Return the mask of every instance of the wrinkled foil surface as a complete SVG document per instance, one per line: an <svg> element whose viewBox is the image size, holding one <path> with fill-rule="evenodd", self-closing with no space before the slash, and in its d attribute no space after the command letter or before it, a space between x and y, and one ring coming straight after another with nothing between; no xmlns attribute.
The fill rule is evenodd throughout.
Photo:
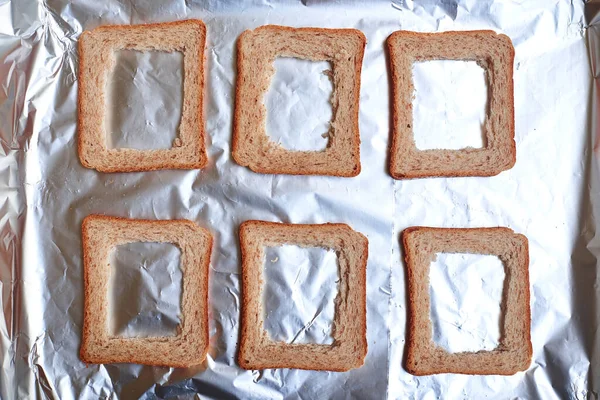
<svg viewBox="0 0 600 400"><path fill-rule="evenodd" d="M318 0L176 1L171 2L66 0L0 2L0 306L0 398L89 399L103 398L292 399L379 399L496 398L587 399L599 396L598 283L599 242L595 216L600 215L598 70L600 38L598 9L577 0L512 2L488 0L346 2ZM106 24L132 24L186 19L201 18L207 26L205 113L209 164L204 170L105 174L83 168L77 156L78 39L82 31ZM78 359L83 315L81 220L91 213L146 219L187 218L210 230L215 239L210 269L210 346L206 361L196 368L178 369L132 365L86 365ZM301 223L343 222L369 237L367 308L369 351L363 367L344 373L286 370L244 371L235 362L240 326L240 254L237 236L240 223L249 219ZM265 24L361 29L367 37L360 98L361 174L354 178L260 175L236 164L231 157L232 118L235 83L235 42L241 32ZM416 225L451 227L506 226L529 237L533 358L530 369L512 376L410 375L403 369L407 307L405 273L400 242L401 230ZM516 49L514 83L517 159L515 167L492 178L443 178L394 181L387 172L390 120L389 85L385 39L398 29L432 32L451 30L492 29L510 36ZM165 148L174 143L181 105L180 60L178 54L119 52L108 90L107 141L112 147ZM267 249L265 260L265 328L275 339L298 343L329 343L338 279L334 252L285 246ZM487 349L497 345L502 268L487 257L441 254L431 270L431 291L435 342L453 351ZM178 249L170 245L133 244L118 248L111 256L112 280L109 296L114 335L174 335L179 318L180 274ZM420 148L482 146L479 130L486 89L482 73L469 63L439 62L415 66L417 142ZM277 59L276 72L268 95L268 129L274 141L293 149L319 150L325 146L331 109L328 100L332 90L326 64Z"/></svg>

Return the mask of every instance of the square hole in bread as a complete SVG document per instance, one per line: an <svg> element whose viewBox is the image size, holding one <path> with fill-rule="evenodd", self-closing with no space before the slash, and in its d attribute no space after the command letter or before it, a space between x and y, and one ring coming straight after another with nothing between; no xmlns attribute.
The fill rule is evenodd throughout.
<svg viewBox="0 0 600 400"><path fill-rule="evenodd" d="M240 242L242 258L242 296L240 342L237 359L240 366L246 369L290 368L314 370L345 371L362 366L367 353L366 304L366 268L368 253L368 239L345 224L288 224L254 220L244 222L240 228ZM315 304L305 305L297 304L299 310L281 309L276 317L285 319L287 310L293 314L305 312L300 321L284 336L297 336L298 331L320 313L319 309L332 302L327 297L333 288L323 288L318 285L332 285L333 274L326 270L338 270L337 290L333 302L334 307L331 333L332 341L325 344L319 343L279 340L268 332L268 325L274 322L265 322L265 309L269 310L272 306L264 303L272 300L273 287L265 294L265 282L270 279L277 280L277 276L273 276L272 268L289 269L283 279L288 289L305 279L309 282ZM287 246L299 246L327 262L315 263L311 271L303 271L302 264L295 266L293 260L302 260L304 252ZM282 293L288 303L294 298L294 292ZM273 254L272 248L282 249L284 253ZM324 254L314 250L314 248L328 249ZM302 273L314 275L304 279ZM265 263L280 264L265 267ZM325 271L319 271L321 266L327 267ZM285 325L293 326L294 322Z"/></svg>
<svg viewBox="0 0 600 400"><path fill-rule="evenodd" d="M490 228L459 228L411 227L403 230L402 239L406 265L408 313L407 340L405 361L406 369L414 375L427 375L444 373L495 375L511 375L529 368L532 355L529 274L529 249L527 237L504 227ZM440 309L432 304L432 296L441 286L435 271L430 271L437 256L439 262L447 261L439 253L460 255L467 254L496 257L502 262L505 275L502 285L501 315L499 319L500 333L497 346L492 349L481 349L478 344L472 344L478 350L450 351L433 339L435 330L430 314ZM484 275L490 269L488 263L467 265L461 261L456 270L446 265L444 271L451 275L463 267L469 270L464 272L474 277L467 280L468 286L483 286L483 281L471 270L484 268L484 273L478 272L488 279L500 279L499 275ZM479 303L477 307L490 306L491 310L484 310L495 315L497 303L485 301L475 294L467 301ZM453 295L444 292L442 301L451 302ZM486 287L486 292L497 291L497 282L490 288ZM468 304L457 308L469 310L472 305ZM495 274L501 268L493 268ZM465 290L464 286L455 290Z"/></svg>
<svg viewBox="0 0 600 400"><path fill-rule="evenodd" d="M209 231L188 220L148 220L119 218L101 215L89 215L84 220L82 226L84 310L80 354L82 362L95 364L130 363L175 367L187 367L201 364L206 357L209 342L208 321L208 284L209 268L212 246L212 236ZM159 314L172 316L171 326L176 325L175 332L164 332L163 327L157 332L149 321L160 319ZM115 324L114 316L126 311L139 312L140 319L125 317L120 324ZM136 283L145 282L152 296L145 296L145 290ZM179 309L165 310L179 302ZM133 275L133 279L128 279L128 271ZM128 282L113 282L122 279ZM114 307L123 307L117 312ZM160 262L168 259L174 262Z"/></svg>
<svg viewBox="0 0 600 400"><path fill-rule="evenodd" d="M322 175L352 177L358 175L361 169L360 157L359 108L361 71L366 39L362 32L351 29L296 28L272 25L265 25L252 30L243 31L237 42L237 63L236 94L233 127L232 156L237 163L259 173L303 175ZM325 148L322 141L317 140L318 149L295 149L308 143L304 139L296 140L301 130L321 132L319 124L313 125L330 106L318 110L327 97L326 90L310 90L302 94L300 89L312 87L300 75L290 80L297 82L296 94L290 87L292 98L280 103L268 93L277 65L277 59L293 58L305 60L308 66L311 62L330 63L332 87L330 99L331 115L327 129L328 135ZM277 108L282 110L277 120L291 118L291 123L284 126L291 130L286 133L272 127L271 135L267 133L268 117L273 118L267 107L269 102L277 104ZM316 63L317 74L311 72L311 79L319 79L319 85L326 85L325 77L321 75L322 68ZM301 118L305 111L308 118ZM272 140L273 134L281 135ZM300 100L294 104L294 96ZM311 102L302 101L302 97Z"/></svg>
<svg viewBox="0 0 600 400"><path fill-rule="evenodd" d="M105 25L82 33L78 42L79 69L78 78L78 155L83 166L103 172L128 172L167 169L193 169L205 167L208 161L205 142L204 99L204 57L206 37L206 28L202 20L185 20L165 23L134 25ZM180 116L176 115L176 109L180 109Z"/></svg>
<svg viewBox="0 0 600 400"><path fill-rule="evenodd" d="M181 306L180 307L182 276L180 265L180 257L181 253L178 247L170 243L147 243L135 242L117 246L114 250L111 257L111 295L109 301L113 335L121 337L142 337L175 336L180 322Z"/></svg>
<svg viewBox="0 0 600 400"><path fill-rule="evenodd" d="M183 93L183 56L182 52L139 51L124 49L115 53L115 64L108 77L105 115L107 131L107 148L128 148L144 150L151 149L170 149L178 137L178 130L181 118Z"/></svg>
<svg viewBox="0 0 600 400"><path fill-rule="evenodd" d="M387 45L389 52L392 122L392 130L390 152L390 175L396 179L407 179L431 177L493 176L513 167L516 161L513 67L515 53L510 37L488 30L475 31L454 31L435 33L396 31L387 38ZM447 79L460 78L453 67L441 72L435 63L443 61L467 62L467 71L474 63L483 69L487 82L487 102L482 99L483 90L471 88L462 77L458 88ZM446 139L452 142L448 129L459 120L462 132L454 138L477 137L478 123L485 137L480 146L463 147L474 142L454 140L454 145L448 146ZM415 80L421 81L421 69L435 69L439 71L427 72L427 78L434 79L426 89L418 89L414 98ZM485 119L481 125L474 117L473 125L464 123L470 119L471 108L473 104L473 115L478 117L481 107L485 107ZM476 79L472 82L481 82L481 73L473 67ZM427 139L421 134L420 140L415 137L416 129L423 131ZM452 102L439 101L449 97L455 98ZM413 73L415 63L426 63L417 66L416 74ZM414 122L415 113L420 121ZM450 105L461 105L459 109ZM424 125L415 127L415 123Z"/></svg>
<svg viewBox="0 0 600 400"><path fill-rule="evenodd" d="M265 283L263 303L265 307L265 328L272 340L290 343L310 343L329 344L333 343L331 332L334 315L334 300L337 295L337 284L339 279L337 257L334 251L318 247L304 248L292 245L284 245L277 247L266 247L265 252Z"/></svg>
<svg viewBox="0 0 600 400"><path fill-rule="evenodd" d="M430 317L433 327L433 341L439 346L452 353L496 349L499 343L502 294L505 274L503 263L497 256L461 253L438 253L430 268Z"/></svg>
<svg viewBox="0 0 600 400"><path fill-rule="evenodd" d="M483 148L487 145L484 130L488 98L486 76L485 72L475 61L437 60L413 63L414 98L413 103L413 128L415 144L418 150L433 149L444 149Z"/></svg>
<svg viewBox="0 0 600 400"><path fill-rule="evenodd" d="M271 81L270 88L265 97L265 101L267 113L267 133L271 140L277 143L286 149L300 151L321 151L326 148L332 115L331 99L333 88L330 76L331 72L331 63L326 61L314 62L302 59L279 57L274 62L275 73Z"/></svg>

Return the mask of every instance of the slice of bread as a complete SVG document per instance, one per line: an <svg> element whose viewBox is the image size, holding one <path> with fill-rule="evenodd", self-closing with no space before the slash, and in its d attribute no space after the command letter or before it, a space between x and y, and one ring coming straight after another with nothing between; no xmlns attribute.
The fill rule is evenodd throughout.
<svg viewBox="0 0 600 400"><path fill-rule="evenodd" d="M129 26L102 26L90 31L83 32L79 41L78 117L79 157L83 166L103 172L121 172L144 171L162 169L190 169L203 168L207 163L205 140L203 105L204 77L204 52L206 37L206 28L201 20L187 20L176 22ZM126 148L108 149L105 119L106 89L109 72L113 69L115 62L115 52L125 49L143 51L182 52L183 56L183 92L182 113L178 131L178 137L171 149L143 150Z"/></svg>
<svg viewBox="0 0 600 400"><path fill-rule="evenodd" d="M413 227L405 230L402 235L408 279L408 341L406 361L406 370L415 375L425 375L443 373L511 375L529 368L532 356L532 347L530 333L531 316L530 309L528 240L525 236L518 234L507 228L475 228L469 229ZM435 344L432 339L433 331L430 316L429 277L430 263L436 259L436 253L465 253L495 255L503 262L505 269L505 277L501 310L501 338L497 348L490 351L466 352L450 353Z"/></svg>
<svg viewBox="0 0 600 400"><path fill-rule="evenodd" d="M392 91L392 113L393 119L390 164L390 173L395 179L428 177L493 176L513 167L516 161L513 82L514 49L511 40L505 35L497 34L493 31L476 31L429 33L420 33L404 31L396 31L387 38L391 73ZM413 98L414 88L412 70L413 63L427 60L452 60L475 61L485 70L488 84L488 107L484 130L486 141L485 148L477 149L468 147L460 150L438 149L420 150L416 147L413 134Z"/></svg>
<svg viewBox="0 0 600 400"><path fill-rule="evenodd" d="M237 76L233 137L233 157L237 163L259 173L305 175L326 175L351 177L360 174L360 140L358 119L360 90L360 78L366 38L362 32L351 29L295 28L267 25L243 32L237 43ZM270 139L266 131L266 109L263 99L268 90L274 71L273 62L278 57L292 57L316 61L330 61L332 65L332 116L327 147L322 151L294 151L285 149Z"/></svg>
<svg viewBox="0 0 600 400"><path fill-rule="evenodd" d="M262 221L245 221L240 228L240 241L242 256L242 284L241 339L238 356L238 363L244 369L290 368L313 370L345 371L362 366L367 352L366 327L366 269L368 253L368 239L345 224L306 225L274 223ZM339 279L338 292L335 302L335 312L332 331L333 343L329 345L317 344L291 344L273 341L264 327L263 282L264 278L263 267L265 260L264 247L269 246L279 246L284 244L291 244L303 247L321 247L334 250L338 256Z"/></svg>
<svg viewBox="0 0 600 400"><path fill-rule="evenodd" d="M208 327L208 285L209 267L212 244L212 236L208 231L187 220L161 220L155 221L126 219L97 215L90 215L84 219L82 227L84 272L84 288L85 294L83 332L80 354L82 361L89 363L131 363L175 367L186 367L201 364L206 356L209 342ZM172 243L181 250L182 286L180 323L177 336L159 337L136 337L128 338L112 336L109 332L109 280L111 269L108 259L110 253L116 246L134 242Z"/></svg>

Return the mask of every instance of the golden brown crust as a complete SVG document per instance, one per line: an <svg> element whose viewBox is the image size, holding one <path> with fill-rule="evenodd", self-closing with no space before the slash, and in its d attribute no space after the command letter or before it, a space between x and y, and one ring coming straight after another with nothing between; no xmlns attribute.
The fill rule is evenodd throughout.
<svg viewBox="0 0 600 400"><path fill-rule="evenodd" d="M264 25L254 29L253 32L264 31L275 31L273 32L283 31L294 32L299 31L317 34L325 34L332 33L344 35L349 34L355 35L361 38L366 45L366 38L362 31L352 28L330 28L308 27L299 27L299 28L280 25L271 24L269 25ZM252 32L252 30L248 30L244 32Z"/></svg>
<svg viewBox="0 0 600 400"><path fill-rule="evenodd" d="M204 33L206 32L206 28L204 24L201 20L197 19L189 19L185 20L173 21L167 22L151 23L132 25L103 25L93 29L96 31L119 31L123 34L126 34L131 31L134 30L144 31L148 28L165 28L190 25L194 24Z"/></svg>
<svg viewBox="0 0 600 400"><path fill-rule="evenodd" d="M80 349L80 355L81 359L84 363L88 363L87 346L87 338L90 337L90 328L89 323L85 323L90 320L89 312L91 312L91 308L89 304L89 289L91 285L89 274L90 263L89 254L86 253L85 248L89 246L88 223L90 216L84 218L82 226L82 249L84 266L83 264L84 280L84 311L82 339L82 343Z"/></svg>
<svg viewBox="0 0 600 400"><path fill-rule="evenodd" d="M530 264L529 246L529 242L526 236L521 234L516 234L523 242L526 249L526 265L529 266ZM531 333L530 329L527 333L528 335L526 339L528 343L528 351L527 358L531 361L533 355L533 351L531 337ZM530 305L530 290L527 290L524 294L525 298L523 301ZM531 308L527 307L526 311L527 321L531 321ZM530 278L529 274L526 274L526 286L528 289L531 287ZM528 369L530 362L529 363L522 369Z"/></svg>
<svg viewBox="0 0 600 400"><path fill-rule="evenodd" d="M84 218L82 225L82 241L84 268L84 317L80 358L84 363L93 364L124 363L136 363L157 366L184 368L202 363L208 350L209 341L208 318L208 287L210 256L212 254L213 238L209 231L188 220L149 220L145 219L135 220L119 217L100 215L90 215ZM90 239L90 226L96 222L111 223L124 223L137 226L144 225L150 230L158 228L167 230L171 227L183 225L197 232L201 232L203 239L207 241L202 265L196 267L204 272L198 288L203 298L200 317L188 309L182 309L182 321L187 315L187 320L204 320L200 339L203 347L198 353L204 355L195 359L180 360L172 358L167 362L155 355L138 353L134 356L126 358L104 351L103 355L93 354L98 344L92 341L93 334L97 335L102 328L97 325L93 324L93 315L98 315L101 311L93 307L90 302L93 296L97 296L97 293L91 293L100 283L91 279L92 268L97 267L97 260L92 259ZM151 343L162 344L166 339L162 337L149 337L136 340ZM176 347L185 346L189 338L178 335L177 341L172 341L170 345ZM198 344L194 340L193 344L196 349ZM119 348L128 344L119 344ZM190 264L183 267L191 268ZM186 279L186 271L183 278ZM107 342L106 347L111 346Z"/></svg>
<svg viewBox="0 0 600 400"><path fill-rule="evenodd" d="M489 34L501 36L507 36L503 34L497 34L495 31L487 29L489 30L479 30L457 31L433 32L428 32L400 31L396 31L390 34L390 38L394 38L402 36L412 36L416 38L429 38L433 37L454 36L457 34L461 34L463 36L476 36L480 34Z"/></svg>
<svg viewBox="0 0 600 400"><path fill-rule="evenodd" d="M466 170L454 171L447 173L443 173L435 174L424 172L398 173L394 170L398 168L396 163L392 161L390 168L390 174L393 178L398 180L403 179L435 178L441 178L446 177L450 178L459 177L490 177L499 175L503 170L496 170L488 172L482 172L475 174L470 170Z"/></svg>
<svg viewBox="0 0 600 400"><path fill-rule="evenodd" d="M303 27L298 28L276 25L265 25L252 30L246 30L239 37L236 46L236 52L237 56L236 65L238 75L235 92L235 100L233 124L232 157L240 165L249 167L253 172L268 174L307 175L320 175L344 177L355 177L361 173L360 153L359 108L362 62L364 57L364 49L366 45L366 37L362 32L356 29L338 29ZM239 155L239 150L243 146L240 142L241 130L241 116L243 109L242 81L250 78L243 75L245 59L243 44L245 38L261 31L274 32L301 32L313 34L336 34L353 37L361 42L360 49L355 58L354 68L355 84L357 88L354 93L352 112L353 137L352 144L355 156L352 161L353 165L351 170L340 170L339 166L333 166L327 170L298 160L296 156L315 152L287 151L289 158L297 159L294 165L273 167L266 167L262 165L255 165L244 161ZM328 163L324 159L322 164Z"/></svg>
<svg viewBox="0 0 600 400"><path fill-rule="evenodd" d="M78 87L77 108L77 123L78 129L83 126L82 115L82 94L87 90L85 81L83 78L83 72L85 65L87 61L85 54L83 50L83 42L90 31L84 31L81 35L78 42L78 47L79 67L77 76L79 88ZM84 167L88 168L92 168L82 155L83 138L79 133L77 140L78 146L78 154L81 162Z"/></svg>
<svg viewBox="0 0 600 400"><path fill-rule="evenodd" d="M360 90L362 81L361 80L361 73L364 56L364 51L367 42L366 37L360 30L354 30L362 42L360 55L355 60L355 66L356 82L358 89L355 93L354 100L354 106L355 114L353 118L354 128L357 136L357 140L354 144L355 151L357 155L356 165L353 173L349 174L348 177L358 176L361 172L360 151L360 142L359 116Z"/></svg>
<svg viewBox="0 0 600 400"><path fill-rule="evenodd" d="M417 226L405 229L402 233L402 241L407 274L408 311L408 318L407 341L405 367L408 372L417 376L445 373L480 375L513 375L517 372L528 368L532 355L532 347L530 329L526 331L526 337L522 338L527 347L527 352L524 359L530 360L521 364L517 361L513 362L513 366L503 367L493 366L483 367L479 364L475 365L466 363L460 366L439 362L435 366L427 365L427 356L422 349L416 349L425 336L431 339L431 333L425 335L417 331L419 324L417 319L424 311L420 305L415 303L415 295L419 291L418 284L419 278L416 273L417 264L413 257L414 253L428 252L432 250L417 247L411 243L413 234L417 232L434 233L450 236L457 233L468 234L474 233L479 234L494 234L498 233L520 240L524 246L523 254L524 258L523 264L516 267L528 270L529 258L528 239L523 235L514 233L511 229L503 227L483 228L440 228ZM529 282L529 274L525 272L522 284L525 289L520 295L519 303L527 305L523 309L526 316L526 322L529 327L531 319ZM459 359L461 354L467 356L474 353L454 353L454 363ZM476 354L491 353L503 354L495 351L481 351ZM505 351L522 351L522 349L512 350L505 347ZM504 345L501 338L500 347Z"/></svg>
<svg viewBox="0 0 600 400"><path fill-rule="evenodd" d="M291 224L253 220L242 222L239 232L242 261L242 289L241 314L240 344L237 356L238 364L245 369L287 368L310 370L323 370L340 372L359 367L364 363L368 348L366 336L366 270L368 255L368 241L365 236L353 230L348 224L338 223L314 224ZM317 235L317 231L324 233L324 229L329 236L335 236L334 230L341 230L355 239L360 237L361 247L361 254L358 258L359 264L352 266L348 273L354 272L358 281L353 281L352 289L355 295L360 290L359 296L355 299L360 302L359 315L352 315L352 326L348 323L344 326L344 330L361 332L358 339L361 345L352 345L354 353L348 361L340 362L334 354L336 347L344 346L347 339L342 340L333 333L334 339L334 345L316 345L321 351L309 354L312 358L311 363L300 362L296 359L286 362L278 359L274 355L270 360L254 353L258 352L271 355L275 352L264 348L280 350L285 347L290 355L293 352L299 356L304 356L311 351L307 345L287 344L270 340L265 344L257 345L256 331L252 332L250 328L257 328L249 323L249 316L253 311L253 307L249 306L250 298L246 290L256 283L260 276L256 276L256 267L261 267L254 264L250 254L249 235L262 235L256 232L256 228L279 229L288 229L305 234ZM280 242L277 238L276 243L296 243L288 240ZM311 244L318 245L318 239L313 239ZM347 249L336 248L336 251L343 252ZM341 286L344 280L340 271ZM336 305L336 314L340 312Z"/></svg>
<svg viewBox="0 0 600 400"><path fill-rule="evenodd" d="M107 25L98 27L91 31L85 31L81 34L78 44L79 61L78 80L79 87L77 103L78 113L77 117L78 129L78 153L80 161L84 167L94 169L104 173L125 172L142 172L166 169L203 169L208 163L208 158L206 152L206 139L204 115L205 65L204 51L206 44L206 27L201 20L190 19L181 21L135 25ZM83 101L88 90L88 80L85 75L85 66L88 61L84 49L84 41L93 34L118 32L122 35L126 35L131 32L143 32L149 29L168 29L183 26L193 26L194 29L198 29L201 40L198 57L200 61L200 72L197 77L200 89L196 94L198 98L197 118L198 122L197 131L197 136L186 153L197 153L197 159L193 161L187 161L172 157L174 148L162 150L113 149L110 154L103 157L117 158L121 155L126 156L138 156L143 154L156 159L149 165L145 160L143 165L125 164L121 161L116 160L110 165L106 165L97 161L91 163L85 155L87 146L85 140L87 130L85 124L91 122L84 119L83 106ZM190 154L179 154L183 157L191 157ZM101 150L106 151L105 145ZM165 157L164 161L159 159Z"/></svg>
<svg viewBox="0 0 600 400"><path fill-rule="evenodd" d="M472 176L487 177L494 176L513 167L516 162L516 152L514 114L514 85L512 79L515 52L509 37L503 34L498 34L491 30L475 30L473 31L452 31L437 33L426 33L406 31L396 31L389 36L386 42L390 65L392 88L392 119L393 123L390 147L390 156L389 173L395 179L410 179L432 177L465 177ZM401 123L398 110L402 94L394 71L399 70L398 57L404 57L410 50L404 49L403 54L395 54L394 47L395 40L405 37L419 38L421 42L431 39L436 40L442 40L446 38L456 37L458 34L466 39L479 37L481 35L492 35L510 44L510 62L506 66L510 71L510 83L502 90L508 90L510 101L503 106L508 108L511 114L509 131L512 142L508 150L510 159L504 160L505 164L496 166L490 165L486 170L469 168L461 169L447 169L443 167L423 169L413 169L403 172L399 163L401 154L407 155L407 149L399 148L401 133L400 129ZM409 128L413 123L411 118L408 122L402 120L402 123L407 123ZM493 118L492 109L488 118ZM415 148L411 152L421 152ZM408 105L412 112L412 104ZM454 152L461 152L464 150L457 150Z"/></svg>
<svg viewBox="0 0 600 400"><path fill-rule="evenodd" d="M246 79L246 77L242 75L244 60L244 54L242 50L243 40L244 38L253 32L250 30L245 30L238 38L236 45L236 70L237 74L235 92L235 99L233 120L232 147L232 157L239 165L243 165L237 155L235 149L240 146L239 141L240 132L238 126L240 118L241 110L240 106L241 102L241 92L239 83L237 82L241 79Z"/></svg>
<svg viewBox="0 0 600 400"><path fill-rule="evenodd" d="M242 244L246 242L246 226L249 226L249 223L254 221L245 221L240 226L239 231L241 258L242 260L241 265L242 285L241 283L240 293L242 301L240 303L240 319L242 320L245 313L249 312L248 305L247 295L244 291L249 285L249 271L248 263L243 261L247 259L247 248ZM239 332L240 342L237 357L238 364L245 369L251 369L243 355L246 350L247 339L249 335L246 324L240 323L240 334Z"/></svg>

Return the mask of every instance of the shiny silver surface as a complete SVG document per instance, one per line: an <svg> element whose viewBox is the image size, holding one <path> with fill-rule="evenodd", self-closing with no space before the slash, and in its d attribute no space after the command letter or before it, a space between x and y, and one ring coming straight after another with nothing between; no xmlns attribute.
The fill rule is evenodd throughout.
<svg viewBox="0 0 600 400"><path fill-rule="evenodd" d="M340 2L315 0L295 1L189 1L169 2L22 0L0 4L0 305L0 397L65 399L130 398L264 399L501 398L584 399L598 397L599 365L597 256L600 252L595 216L600 214L600 179L596 149L599 136L597 70L600 18L580 1L424 1ZM145 173L105 174L83 168L77 159L77 40L82 31L101 25L169 21L188 18L202 18L208 27L205 110L209 166L201 171L158 171ZM205 364L188 370L129 365L84 365L79 359L83 298L80 227L83 218L92 213L151 219L188 218L211 230L215 238L210 274L210 350ZM354 179L258 175L232 162L231 134L235 76L235 41L242 31L268 23L294 26L353 27L364 31L368 41L363 66L360 111L362 173ZM245 371L236 366L240 300L238 224L249 219L303 223L345 222L369 237L368 290L368 354L364 367L345 373L287 370ZM402 368L406 331L405 279L399 235L404 228L415 225L454 227L507 226L530 238L530 260L533 361L528 371L507 377L442 375L415 378ZM495 177L394 181L387 173L390 111L385 39L396 29L423 31L491 29L510 35L515 47L516 167ZM327 341L336 279L328 252L273 248L266 258L268 285L267 323L270 333L287 341ZM116 127L152 126L148 138L116 136L116 145L169 146L178 117L177 78L160 72L176 70L177 57L125 55L119 77L138 88L142 101L128 101L125 95L116 95ZM127 306L114 312L120 330L139 334L148 314L167 335L177 317L178 281L175 252L169 250L166 262L147 245L115 256L134 269L116 284L116 297ZM502 273L470 269L457 263L457 273L432 276L436 315L466 328L452 331L442 324L436 338L454 348L472 348L475 336L483 348L494 342L496 284ZM318 149L327 109L319 110L330 90L320 78L301 76L320 72L313 66L287 60L278 64L279 87L269 97L271 126L301 126L306 139L273 134L285 145ZM421 68L416 78L424 82L415 118L450 121L457 136L472 119L444 118L442 109L457 110L457 98L476 112L480 91L469 96L470 76L459 71L450 79L439 79L445 68ZM425 128L422 134L438 136L449 130Z"/></svg>

